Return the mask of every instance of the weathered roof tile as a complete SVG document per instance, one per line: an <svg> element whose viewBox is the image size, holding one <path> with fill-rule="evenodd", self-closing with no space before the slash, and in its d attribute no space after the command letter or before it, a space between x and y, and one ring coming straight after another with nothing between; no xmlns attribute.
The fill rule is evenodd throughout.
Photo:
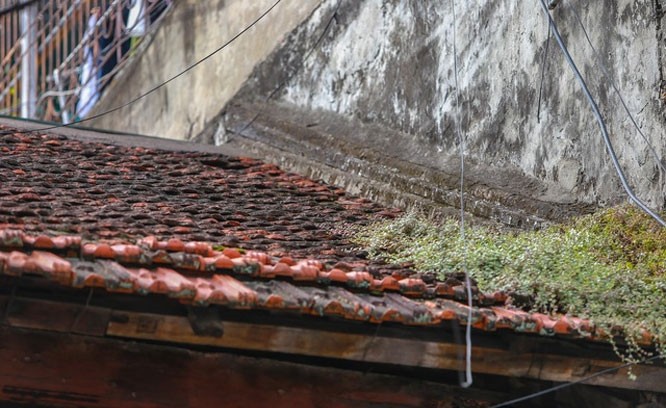
<svg viewBox="0 0 666 408"><path fill-rule="evenodd" d="M383 208L365 199L349 196L342 189L282 171L277 167L254 159L193 152L170 152L78 141L49 135L12 135L1 138L0 187L0 274L13 276L36 275L59 285L76 288L102 288L107 291L141 295L163 295L188 304L203 306L213 304L232 309L261 309L367 322L436 327L446 321L468 321L467 291L461 282L425 279L407 267L371 261L358 254L344 232L350 225L364 225L377 219L395 217L400 211ZM473 287L475 306L471 311L473 328L488 331L504 329L536 334L591 338L600 335L588 321L566 317L554 318L506 307L506 293L483 294Z"/></svg>

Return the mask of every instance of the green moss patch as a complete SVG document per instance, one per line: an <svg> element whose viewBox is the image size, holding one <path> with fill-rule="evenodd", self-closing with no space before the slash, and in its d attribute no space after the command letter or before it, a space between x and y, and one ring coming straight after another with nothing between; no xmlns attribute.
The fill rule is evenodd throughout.
<svg viewBox="0 0 666 408"><path fill-rule="evenodd" d="M622 356L628 362L645 355L636 345L642 330L647 330L653 335L658 347L666 337L666 230L634 207L622 206L577 219L567 224L555 226L544 230L518 233L503 233L483 227L467 227L465 242L460 239L460 228L457 220L438 223L416 214L409 214L399 219L372 225L360 231L355 238L356 243L366 248L371 256L398 263L411 261L420 271L434 271L442 278L463 272L463 263L466 259L467 269L481 291L503 290L513 294L514 304L528 310L554 314L565 313L588 319L608 332L617 333L619 327L629 346Z"/></svg>

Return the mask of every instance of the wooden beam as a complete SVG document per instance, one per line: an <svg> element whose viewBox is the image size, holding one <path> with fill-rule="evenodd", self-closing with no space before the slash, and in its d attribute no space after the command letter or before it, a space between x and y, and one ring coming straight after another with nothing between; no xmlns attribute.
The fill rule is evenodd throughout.
<svg viewBox="0 0 666 408"><path fill-rule="evenodd" d="M5 299L4 302L0 302L0 306L4 305L3 309L7 324L16 327L47 330L96 336L104 336L106 331L111 311L110 309L88 306L81 304L41 301L18 297Z"/></svg>
<svg viewBox="0 0 666 408"><path fill-rule="evenodd" d="M185 317L170 316L124 312L113 312L107 331L109 336L187 344L194 344L245 350L256 350L366 362L450 370L463 369L459 357L464 351L464 345L359 334L314 330L299 328L227 321L222 323L223 335L218 337L196 335ZM472 356L472 369L477 373L561 382L571 382L603 369L620 365L618 361L601 360L552 354L539 354L475 346ZM642 365L633 368L638 381L630 381L626 368L596 378L587 383L593 385L659 392L666 392L666 368L660 366Z"/></svg>
<svg viewBox="0 0 666 408"><path fill-rule="evenodd" d="M16 297L0 296L0 316L14 327L153 341L191 345L196 345L337 359L351 361L448 370L459 370L463 368L459 357L464 351L464 346L451 342L383 336L380 329L375 336L362 333L349 333L311 328L221 320L219 329L209 335L196 334L188 317L121 311L79 304L46 301ZM475 373L530 379L563 382L574 381L601 370L620 365L618 361L559 354L555 346L546 353L530 351L523 347L497 348L490 346L475 346L472 355L472 367ZM666 393L666 368L659 365L642 365L633 368L638 377L637 381L630 380L625 369L595 378L587 383L591 385ZM524 336L515 335L516 339L524 340Z"/></svg>
<svg viewBox="0 0 666 408"><path fill-rule="evenodd" d="M160 407L197 407L256 408L269 406L273 408L311 407L328 408L353 407L357 408L386 407L445 407L458 406L461 399L497 402L506 400L507 396L476 390L471 391L436 383L386 375L312 366L239 356L223 353L200 353L178 348L50 332L0 327L0 400L32 406L153 408Z"/></svg>

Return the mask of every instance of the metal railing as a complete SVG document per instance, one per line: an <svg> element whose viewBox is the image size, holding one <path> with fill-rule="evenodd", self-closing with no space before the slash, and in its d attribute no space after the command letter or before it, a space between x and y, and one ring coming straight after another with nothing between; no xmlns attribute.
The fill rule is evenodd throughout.
<svg viewBox="0 0 666 408"><path fill-rule="evenodd" d="M0 114L35 118L66 123L85 117L114 76L135 53L134 48L143 37L156 28L164 13L172 4L172 0L40 0L0 16ZM11 8L29 0L0 0L0 10Z"/></svg>

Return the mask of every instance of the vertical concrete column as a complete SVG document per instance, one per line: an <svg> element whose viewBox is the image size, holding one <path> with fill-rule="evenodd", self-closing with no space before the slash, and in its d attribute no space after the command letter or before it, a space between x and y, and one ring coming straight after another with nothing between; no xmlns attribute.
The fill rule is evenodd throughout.
<svg viewBox="0 0 666 408"><path fill-rule="evenodd" d="M21 45L21 67L20 116L26 118L35 118L36 114L37 92L37 52L36 35L37 27L36 23L37 19L38 7L36 2L25 7L20 11ZM24 0L25 3L30 0Z"/></svg>

